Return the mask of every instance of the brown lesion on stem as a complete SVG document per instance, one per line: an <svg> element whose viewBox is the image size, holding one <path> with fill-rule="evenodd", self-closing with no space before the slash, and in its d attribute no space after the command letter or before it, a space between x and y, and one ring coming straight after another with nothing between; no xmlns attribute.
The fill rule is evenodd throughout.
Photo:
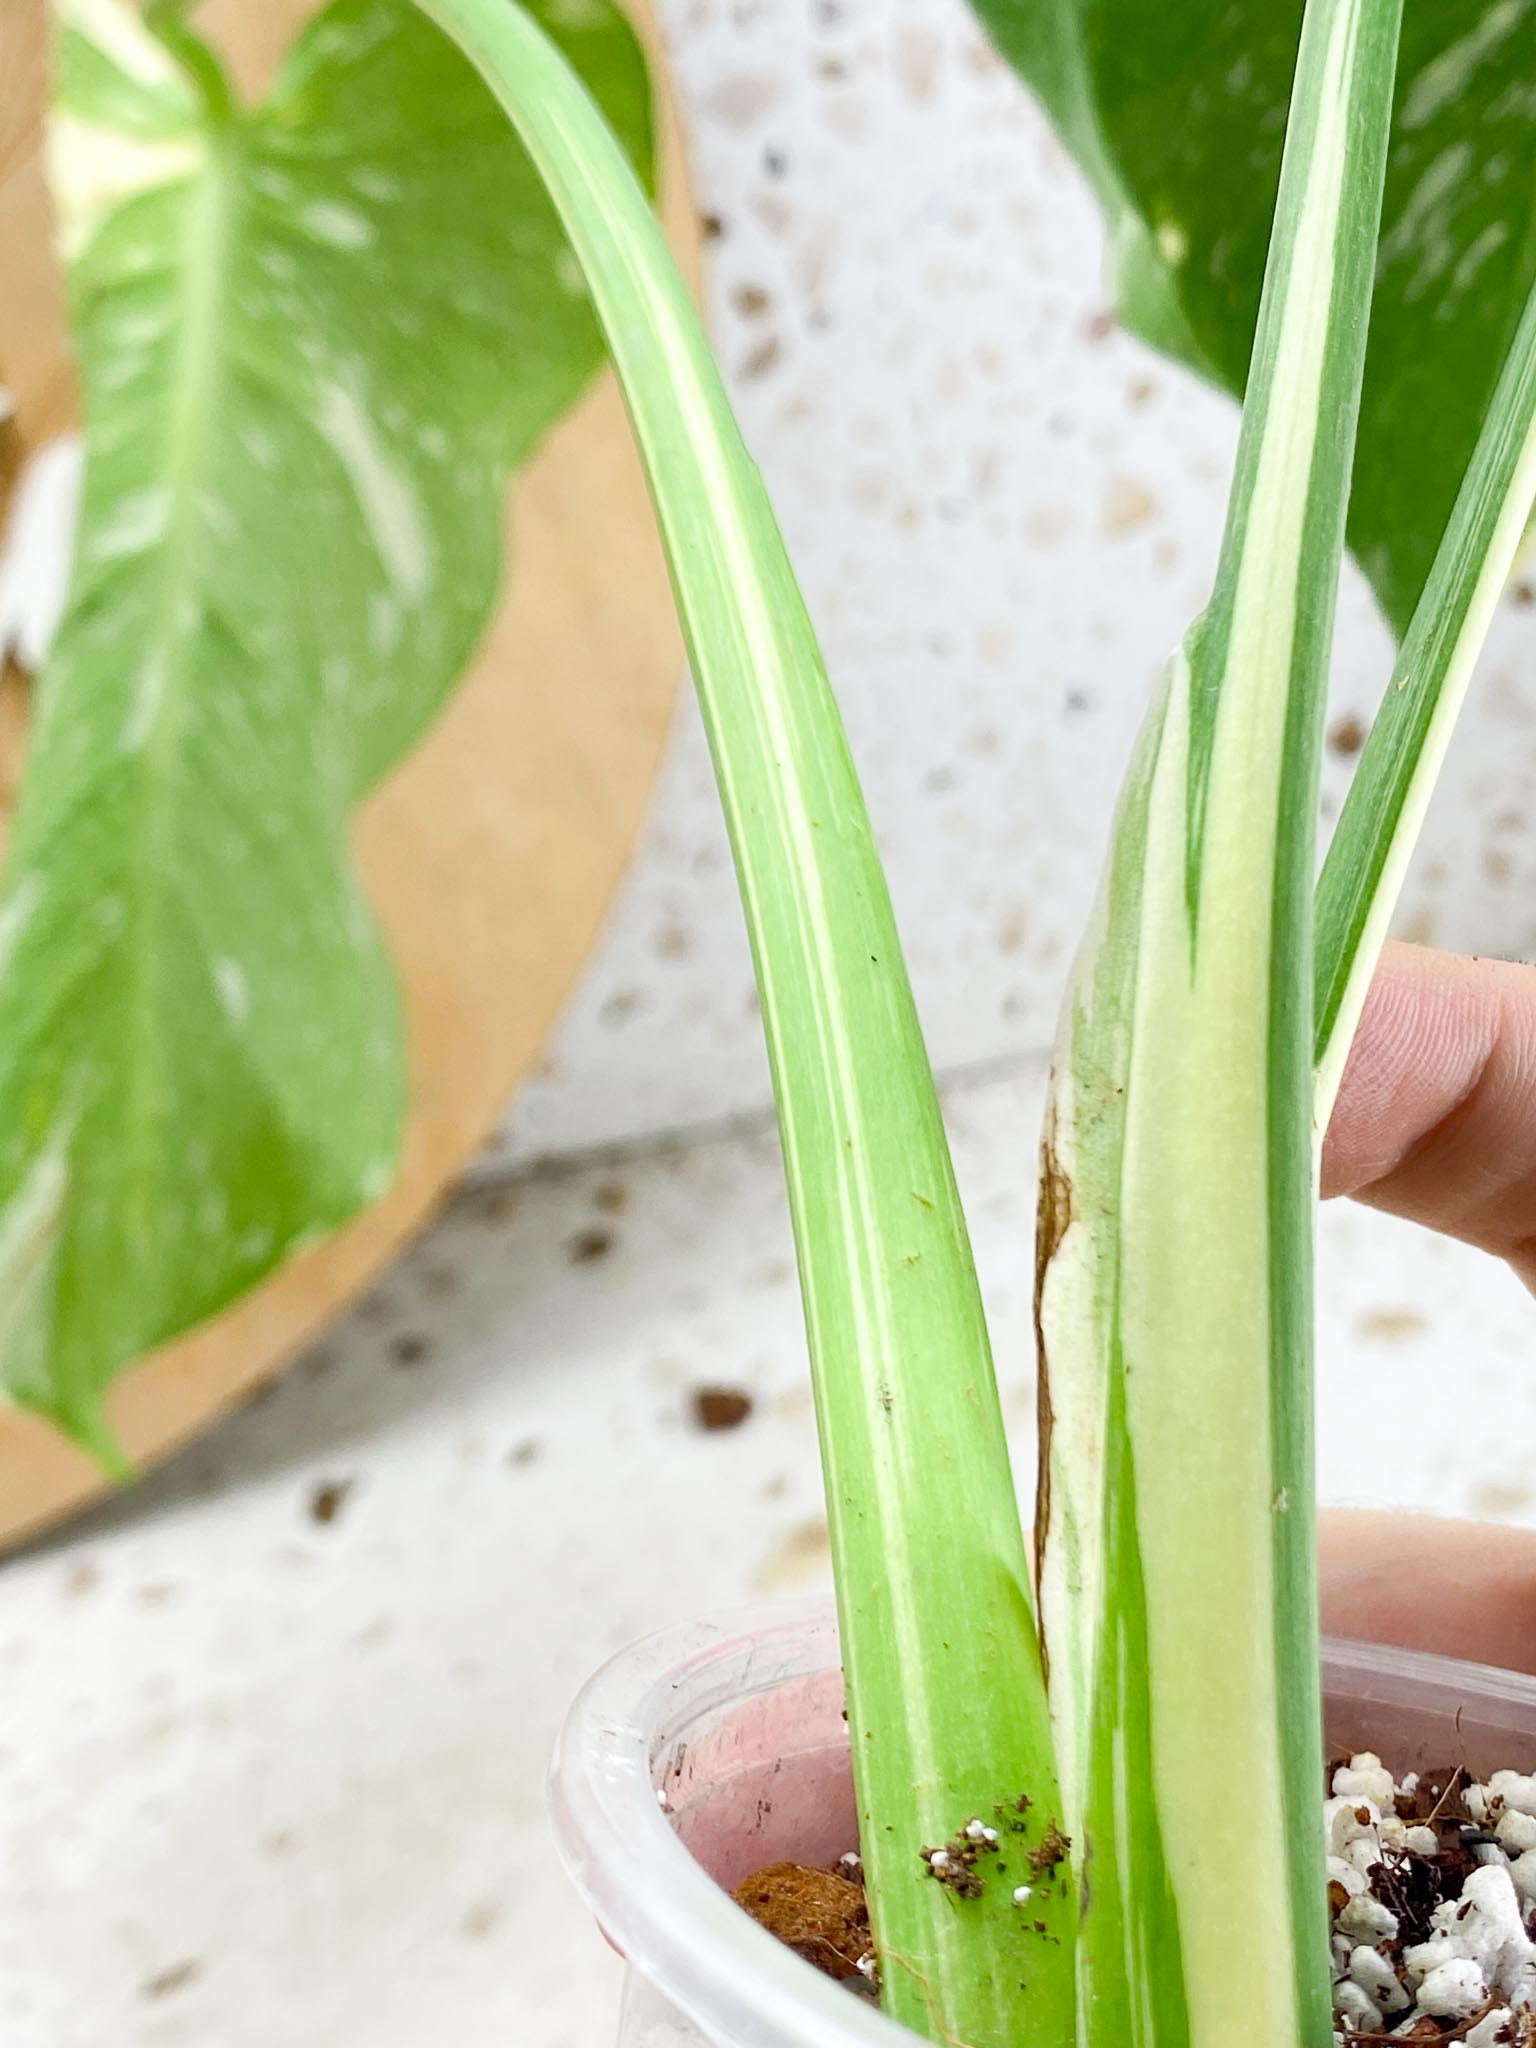
<svg viewBox="0 0 1536 2048"><path fill-rule="evenodd" d="M1073 1188L1057 1148L1057 1116L1053 1078L1046 1123L1041 1142L1033 1311L1037 1365L1038 1478L1036 1496L1034 1556L1037 1608L1051 1514L1051 1456L1054 1416L1050 1392L1049 1362L1043 1323L1043 1298L1048 1271L1073 1221ZM1039 1630L1043 1666L1049 1678L1049 1650L1042 1619Z"/></svg>

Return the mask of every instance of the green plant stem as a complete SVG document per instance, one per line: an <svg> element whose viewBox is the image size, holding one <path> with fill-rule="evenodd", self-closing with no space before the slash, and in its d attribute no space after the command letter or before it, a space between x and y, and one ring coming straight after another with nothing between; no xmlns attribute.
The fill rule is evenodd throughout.
<svg viewBox="0 0 1536 2048"><path fill-rule="evenodd" d="M1329 2048L1333 2038L1316 1776L1321 1752L1312 1455L1312 877L1320 738L1393 89L1399 0L1309 0L1226 535L1212 603L1170 665L1122 803L1101 910L1075 979L1057 1065L1042 1194L1042 1381L1046 1413L1041 1595L1064 1790L1087 1854L1092 1894L1078 1942L1085 2038L1101 2048L1228 2048L1236 2029L1251 2048ZM1230 1961L1234 1925L1265 1930L1242 1973L1241 2019L1234 2018ZM1211 1795L1212 1773L1245 1788L1240 1806Z"/></svg>
<svg viewBox="0 0 1536 2048"><path fill-rule="evenodd" d="M1450 522L1402 645L1395 672L1362 754L1319 879L1317 895L1315 1036L1317 1135L1326 1129L1360 1012L1449 741L1488 631L1522 545L1536 495L1536 296L1533 290L1503 368Z"/></svg>
<svg viewBox="0 0 1536 2048"><path fill-rule="evenodd" d="M1024 1549L981 1304L937 1103L872 834L821 659L758 473L744 448L700 326L650 209L580 83L527 16L507 0L420 0L425 12L458 42L502 101L559 209L605 330L651 484L733 843L775 1082L820 1423L865 1861L887 2010L932 2039L977 2048L1061 2048L1072 2037L1072 1906L1063 1869L1041 1881L1027 1915L1011 1903L1029 1848L1059 1811ZM1026 1794L1033 1800L1027 1835L1007 1835L1009 1873L983 1865L984 1896L964 1899L926 1874L919 1851Z"/></svg>

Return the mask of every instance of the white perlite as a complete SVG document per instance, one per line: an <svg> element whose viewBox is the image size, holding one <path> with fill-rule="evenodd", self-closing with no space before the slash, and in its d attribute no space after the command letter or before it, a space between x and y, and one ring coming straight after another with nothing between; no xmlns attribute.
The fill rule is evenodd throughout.
<svg viewBox="0 0 1536 2048"><path fill-rule="evenodd" d="M1536 1915L1536 1776L1498 1771L1484 1784L1461 1787L1462 1809L1473 1817L1479 1832L1465 1842L1476 1863L1458 1893L1433 1907L1428 1938L1397 1949L1399 1915L1372 1890L1376 1880L1410 1868L1407 1857L1433 1858L1445 1847L1434 1827L1401 1818L1397 1802L1417 1789L1417 1774L1397 1786L1377 1755L1362 1752L1336 1771L1324 1811L1330 1890L1336 2048L1363 2034L1407 2035L1426 2017L1452 2028L1474 2022L1463 2036L1467 2048L1529 2048L1536 2043L1536 1947L1531 1924ZM1402 1906L1405 1894L1390 1884L1383 1887Z"/></svg>

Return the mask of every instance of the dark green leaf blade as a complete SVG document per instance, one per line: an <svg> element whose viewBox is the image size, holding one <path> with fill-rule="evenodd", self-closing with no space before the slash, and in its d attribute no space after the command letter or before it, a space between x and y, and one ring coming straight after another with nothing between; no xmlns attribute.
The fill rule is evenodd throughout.
<svg viewBox="0 0 1536 2048"><path fill-rule="evenodd" d="M1404 630L1426 578L1536 272L1536 187L1530 151L1536 110L1536 0L1439 0L1406 11L1350 522L1351 545L1396 630ZM1247 374L1301 17L1301 0L1189 0L1174 9L1141 0L974 0L1001 49L1036 89L1106 206L1121 314L1145 338L1240 394Z"/></svg>
<svg viewBox="0 0 1536 2048"><path fill-rule="evenodd" d="M226 1304L295 1250L383 1193L393 1176L405 1102L403 1030L394 977L350 860L351 809L430 724L482 631L499 584L506 481L601 361L600 337L553 211L490 94L450 42L403 0L340 0L314 20L262 110L234 110L205 61L186 71L119 0L63 0L54 165L87 398L90 450L70 604L43 685L0 914L0 1374L7 1391L103 1449L100 1397L119 1367ZM610 0L548 1L551 24L603 100L634 157L650 162L644 61Z"/></svg>

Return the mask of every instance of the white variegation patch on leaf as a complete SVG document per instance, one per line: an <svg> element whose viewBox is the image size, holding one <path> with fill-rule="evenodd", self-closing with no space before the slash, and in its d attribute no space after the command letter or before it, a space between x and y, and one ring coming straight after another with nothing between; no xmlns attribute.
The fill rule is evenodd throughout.
<svg viewBox="0 0 1536 2048"><path fill-rule="evenodd" d="M405 1077L399 995L348 848L353 807L423 734L473 651L502 579L503 500L510 477L598 366L601 340L542 184L475 70L408 0L335 0L303 32L265 106L241 110L173 7L162 40L124 0L61 0L52 160L88 414L89 452L69 602L43 682L5 882L0 1007L0 1382L99 1447L102 1390L133 1357L205 1317L389 1186L402 1128ZM543 11L639 164L650 162L649 88L635 36L610 0Z"/></svg>

